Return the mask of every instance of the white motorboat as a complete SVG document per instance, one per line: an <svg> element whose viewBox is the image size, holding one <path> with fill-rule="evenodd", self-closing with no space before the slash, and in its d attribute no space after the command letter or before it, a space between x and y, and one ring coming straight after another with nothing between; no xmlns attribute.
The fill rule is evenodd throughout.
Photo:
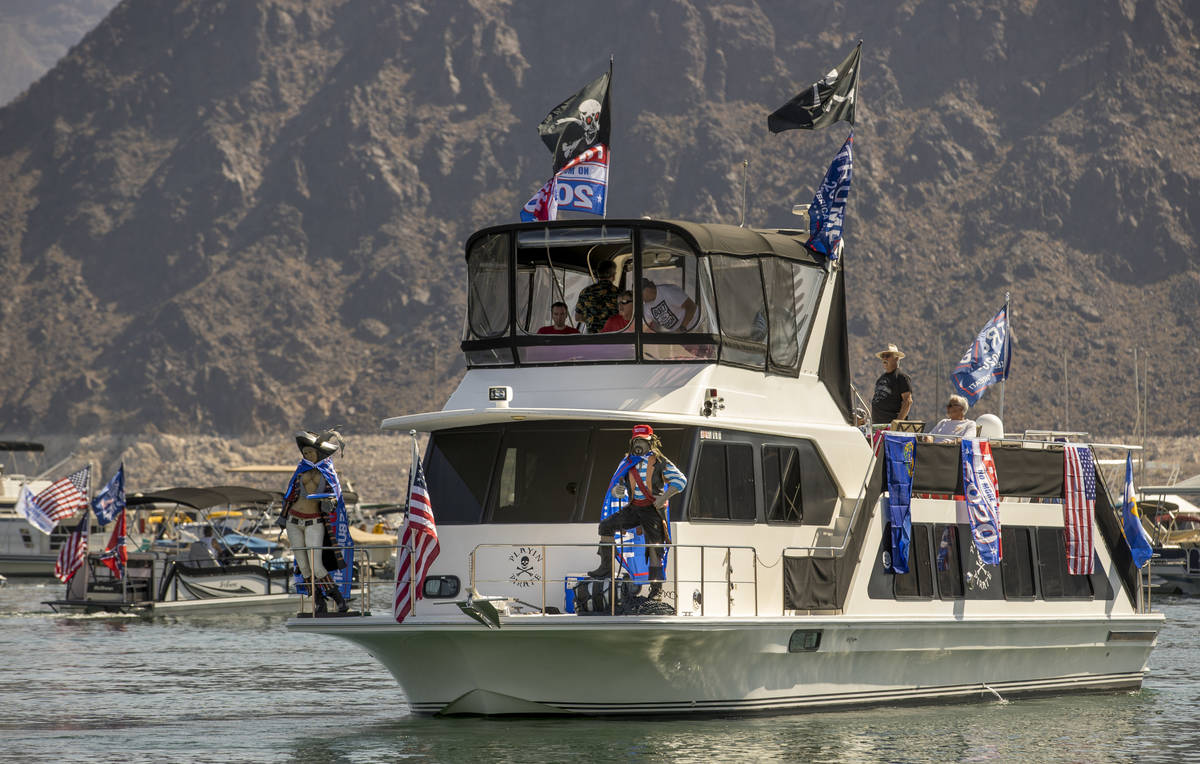
<svg viewBox="0 0 1200 764"><path fill-rule="evenodd" d="M993 440L1004 553L1001 565L983 565L961 506L961 456L957 443L915 443L910 573L892 573L882 466L856 420L849 372L844 271L811 255L802 233L643 219L517 224L484 229L467 242L468 304L462 346L469 369L442 411L385 419L384 429L430 433L424 467L441 545L413 613L397 624L389 612L350 618L289 620L291 631L337 636L362 648L394 674L414 712L425 714L714 714L778 712L897 702L1139 687L1164 616L1150 611L1103 482L1097 490L1094 574L1067 575L1064 546L1063 490L1062 443ZM647 601L633 584L590 586L586 602L576 597L578 578L596 565L596 527L606 489L635 423L650 423L690 483L669 502L671 545L662 600ZM681 331L650 332L645 319L670 322L634 288L633 332L539 336L556 300L572 304L605 260L617 263L616 286L670 283L687 294Z"/></svg>
<svg viewBox="0 0 1200 764"><path fill-rule="evenodd" d="M1147 486L1139 489L1139 510L1155 542L1154 555L1150 562L1151 586L1155 593L1191 596L1200 595L1200 507L1195 502L1200 501L1200 475L1187 480L1164 486Z"/></svg>
<svg viewBox="0 0 1200 764"><path fill-rule="evenodd" d="M9 472L0 467L0 574L17 577L52 576L59 547L70 531L62 525L57 526L47 535L32 527L26 518L14 511L22 487L27 487L35 494L50 486L52 481L41 478L31 478L13 471ZM0 441L0 453L42 453L44 449L41 443L18 441ZM70 525L74 520L69 520L65 525Z"/></svg>

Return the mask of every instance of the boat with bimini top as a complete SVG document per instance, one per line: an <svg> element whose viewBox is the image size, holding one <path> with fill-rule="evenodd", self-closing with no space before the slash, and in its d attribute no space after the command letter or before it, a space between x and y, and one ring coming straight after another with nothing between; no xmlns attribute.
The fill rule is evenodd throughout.
<svg viewBox="0 0 1200 764"><path fill-rule="evenodd" d="M469 370L442 410L384 419L384 429L430 434L421 466L440 551L426 570L400 565L423 596L399 624L391 613L289 620L289 630L335 636L361 647L393 673L416 714L716 714L778 712L884 703L1139 687L1164 617L1151 611L1102 476L1094 472L1094 514L1068 517L1061 502L1081 486L1075 477L1101 446L1006 438L925 442L909 434L882 439L900 447L892 471L857 424L847 347L845 259L826 260L804 246L806 233L667 220L607 220L507 224L478 231L467 241L467 311L461 345ZM586 579L596 562L597 525L636 425L648 425L687 483L682 492L657 494L669 529L656 589L620 571L650 557L629 535L619 536L618 567L603 580ZM539 334L555 302L573 306L599 274L633 306L622 331ZM983 519L968 503L987 484L999 490Z"/></svg>

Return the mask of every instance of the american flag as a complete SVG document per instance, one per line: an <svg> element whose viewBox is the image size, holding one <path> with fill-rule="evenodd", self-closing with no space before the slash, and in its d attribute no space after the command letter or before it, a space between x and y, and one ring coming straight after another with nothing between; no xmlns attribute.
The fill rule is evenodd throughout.
<svg viewBox="0 0 1200 764"><path fill-rule="evenodd" d="M88 494L90 482L90 465L54 482L34 497L27 489L23 489L21 498L16 510L45 533L49 534L56 524L88 506Z"/></svg>
<svg viewBox="0 0 1200 764"><path fill-rule="evenodd" d="M1094 547L1092 530L1095 510L1096 488L1094 463L1090 449L1087 445L1067 445L1065 451L1064 484L1064 533L1068 575L1091 575L1094 571Z"/></svg>
<svg viewBox="0 0 1200 764"><path fill-rule="evenodd" d="M60 548L55 567L55 576L64 583L70 580L86 559L88 550L89 514L85 511L80 520Z"/></svg>
<svg viewBox="0 0 1200 764"><path fill-rule="evenodd" d="M414 471L408 508L398 555L397 573L393 611L396 622L402 622L412 612L414 600L422 598L422 583L430 567L440 551L434 515L421 464L417 458L414 443Z"/></svg>
<svg viewBox="0 0 1200 764"><path fill-rule="evenodd" d="M128 558L126 543L126 512L122 509L118 514L110 539L105 549L99 558L102 563L109 568L118 579L123 578Z"/></svg>

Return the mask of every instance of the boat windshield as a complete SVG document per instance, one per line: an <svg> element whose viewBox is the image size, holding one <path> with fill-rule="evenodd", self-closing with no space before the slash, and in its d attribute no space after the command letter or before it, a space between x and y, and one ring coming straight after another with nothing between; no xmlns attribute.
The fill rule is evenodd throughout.
<svg viewBox="0 0 1200 764"><path fill-rule="evenodd" d="M475 237L468 250L468 303L462 346L470 366L619 362L712 362L796 374L825 275L820 266L768 252L760 254L701 252L680 232L668 227L591 225L583 227L514 227Z"/></svg>

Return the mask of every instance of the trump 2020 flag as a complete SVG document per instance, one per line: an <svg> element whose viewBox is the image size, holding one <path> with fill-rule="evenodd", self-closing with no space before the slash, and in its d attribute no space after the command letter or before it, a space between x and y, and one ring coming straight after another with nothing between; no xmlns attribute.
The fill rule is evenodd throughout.
<svg viewBox="0 0 1200 764"><path fill-rule="evenodd" d="M981 560L988 565L1000 564L1002 557L1001 528L998 507L999 503L998 484L990 443L985 440L964 438L961 442L961 458L963 473L964 497L968 512L973 539Z"/></svg>
<svg viewBox="0 0 1200 764"><path fill-rule="evenodd" d="M523 222L555 220L559 211L581 212L603 216L606 210L608 166L608 151L605 145L596 145L585 150L570 161L527 202L519 215Z"/></svg>
<svg viewBox="0 0 1200 764"><path fill-rule="evenodd" d="M1006 305L984 326L951 375L951 383L968 401L973 406L989 386L1008 378L1011 360L1011 340Z"/></svg>
<svg viewBox="0 0 1200 764"><path fill-rule="evenodd" d="M838 257L838 247L842 240L846 204L850 191L853 167L853 133L852 131L831 164L810 205L809 212L810 239L805 244L812 250L832 260Z"/></svg>
<svg viewBox="0 0 1200 764"><path fill-rule="evenodd" d="M905 574L909 572L909 553L911 541L911 508L912 478L914 470L914 453L915 435L906 435L886 432L884 436L885 461L888 496L888 523L890 530L890 552L892 573Z"/></svg>
<svg viewBox="0 0 1200 764"><path fill-rule="evenodd" d="M123 462L114 476L97 495L93 498L91 506L100 525L106 525L112 521L120 511L124 510L126 504L124 482Z"/></svg>
<svg viewBox="0 0 1200 764"><path fill-rule="evenodd" d="M824 127L841 120L854 124L858 77L861 57L861 40L856 47L838 67L829 71L826 76L802 91L778 109L768 117L768 128L775 134L790 129L814 129Z"/></svg>
<svg viewBox="0 0 1200 764"><path fill-rule="evenodd" d="M415 600L423 597L423 582L432 564L441 551L431 502L414 438L413 445L413 463L408 508L401 536L401 543L397 553L396 579L393 608L393 614L396 621L401 623L412 612Z"/></svg>
<svg viewBox="0 0 1200 764"><path fill-rule="evenodd" d="M1150 560L1153 554L1153 544L1146 531L1140 519L1140 514L1137 509L1133 480L1131 454L1127 453L1126 473L1123 494L1122 512L1123 516L1123 534L1129 546L1136 567L1141 568Z"/></svg>
<svg viewBox="0 0 1200 764"><path fill-rule="evenodd" d="M611 126L610 101L611 62L610 70L552 109L538 126L538 131L543 141L553 154L553 169L555 173L562 169L572 160L589 148L598 145L608 146Z"/></svg>

